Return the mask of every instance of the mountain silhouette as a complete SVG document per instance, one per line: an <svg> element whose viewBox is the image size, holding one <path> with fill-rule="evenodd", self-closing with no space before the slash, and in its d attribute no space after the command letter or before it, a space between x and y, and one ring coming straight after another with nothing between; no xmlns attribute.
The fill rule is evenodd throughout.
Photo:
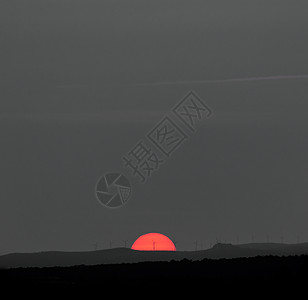
<svg viewBox="0 0 308 300"><path fill-rule="evenodd" d="M112 249L83 252L70 252L54 251L34 253L14 253L0 256L0 268L31 267L44 267L65 266L88 265L111 264L129 263L159 261L179 261L185 259L194 261L206 259L237 258L264 256L272 255L277 256L303 255L308 253L308 243L296 244L256 243L236 245L218 243L211 248L206 250L192 251L138 251L125 248L116 248Z"/></svg>

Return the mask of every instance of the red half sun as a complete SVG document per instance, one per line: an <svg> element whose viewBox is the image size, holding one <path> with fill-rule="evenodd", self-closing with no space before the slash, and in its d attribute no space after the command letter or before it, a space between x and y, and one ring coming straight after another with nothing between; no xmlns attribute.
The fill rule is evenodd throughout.
<svg viewBox="0 0 308 300"><path fill-rule="evenodd" d="M166 236L162 234L158 233L149 233L141 236L135 241L131 248L131 249L135 250L148 251L176 251L176 248L173 242Z"/></svg>

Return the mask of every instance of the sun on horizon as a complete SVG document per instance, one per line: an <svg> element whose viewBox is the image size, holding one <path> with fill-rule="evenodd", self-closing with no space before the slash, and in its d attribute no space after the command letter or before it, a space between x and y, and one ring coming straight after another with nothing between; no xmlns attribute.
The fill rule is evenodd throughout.
<svg viewBox="0 0 308 300"><path fill-rule="evenodd" d="M164 235L159 233L148 233L139 237L133 244L131 248L132 250L147 251L176 251L176 248L174 244L171 239Z"/></svg>

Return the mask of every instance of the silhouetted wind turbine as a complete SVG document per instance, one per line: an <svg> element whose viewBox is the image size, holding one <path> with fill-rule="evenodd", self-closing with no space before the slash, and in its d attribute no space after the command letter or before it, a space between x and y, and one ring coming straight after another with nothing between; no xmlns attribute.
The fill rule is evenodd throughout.
<svg viewBox="0 0 308 300"><path fill-rule="evenodd" d="M97 242L93 244L94 248L94 250L97 250L98 248L98 243Z"/></svg>
<svg viewBox="0 0 308 300"><path fill-rule="evenodd" d="M197 239L194 243L195 247L195 250L197 250L198 246L198 241Z"/></svg>

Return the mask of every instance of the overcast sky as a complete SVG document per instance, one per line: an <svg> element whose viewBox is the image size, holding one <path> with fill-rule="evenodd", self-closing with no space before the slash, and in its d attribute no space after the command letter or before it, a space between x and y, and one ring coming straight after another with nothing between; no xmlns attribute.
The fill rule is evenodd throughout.
<svg viewBox="0 0 308 300"><path fill-rule="evenodd" d="M308 5L307 1L256 1L110 0L81 1L57 0L0 1L0 183L0 253L51 250L90 250L97 241L100 247L107 248L111 239L115 246L123 246L123 240L128 240L130 245L140 234L151 232L164 233L178 243L178 249L193 249L195 239L207 247L218 239L228 242L246 242L267 240L279 242L283 236L285 242L308 241L307 111L308 107ZM172 155L143 186L123 166L121 158L190 91L194 90L214 112L213 116L199 124L197 132ZM133 193L126 205L117 209L108 209L98 203L94 191L97 180L103 173L122 171L131 181Z"/></svg>

